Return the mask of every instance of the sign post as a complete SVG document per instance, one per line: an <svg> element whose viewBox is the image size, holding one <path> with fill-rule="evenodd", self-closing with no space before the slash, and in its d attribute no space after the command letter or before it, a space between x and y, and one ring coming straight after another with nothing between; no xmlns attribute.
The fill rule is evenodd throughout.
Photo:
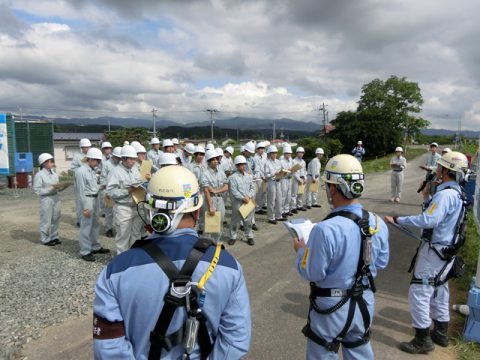
<svg viewBox="0 0 480 360"><path fill-rule="evenodd" d="M6 119L6 114L0 114L0 175L9 175L9 163L8 142L7 126Z"/></svg>

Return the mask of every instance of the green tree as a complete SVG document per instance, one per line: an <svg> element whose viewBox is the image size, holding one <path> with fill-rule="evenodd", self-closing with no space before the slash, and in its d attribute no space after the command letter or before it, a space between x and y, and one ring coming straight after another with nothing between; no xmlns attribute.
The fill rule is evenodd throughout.
<svg viewBox="0 0 480 360"><path fill-rule="evenodd" d="M130 142L134 141L138 141L145 146L148 145L149 140L151 136L147 128L123 128L106 133L106 138L114 147L119 146L123 146L124 141L128 141Z"/></svg>

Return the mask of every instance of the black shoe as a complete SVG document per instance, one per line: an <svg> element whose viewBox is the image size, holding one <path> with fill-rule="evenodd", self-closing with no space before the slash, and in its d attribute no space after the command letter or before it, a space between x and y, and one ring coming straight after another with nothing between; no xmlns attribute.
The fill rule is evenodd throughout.
<svg viewBox="0 0 480 360"><path fill-rule="evenodd" d="M110 250L108 249L106 249L102 247L100 249L93 251L90 252L93 254L105 254L110 253Z"/></svg>
<svg viewBox="0 0 480 360"><path fill-rule="evenodd" d="M304 207L299 207L301 208L297 208L297 210L302 211L306 211L308 210Z"/></svg>
<svg viewBox="0 0 480 360"><path fill-rule="evenodd" d="M236 241L236 239L229 239L228 244L229 245L234 245Z"/></svg>
<svg viewBox="0 0 480 360"><path fill-rule="evenodd" d="M287 218L282 218L284 217L275 219L275 221L279 222L288 220Z"/></svg>
<svg viewBox="0 0 480 360"><path fill-rule="evenodd" d="M248 245L253 246L255 243L253 238L251 238L247 239L247 241Z"/></svg>
<svg viewBox="0 0 480 360"><path fill-rule="evenodd" d="M107 237L112 238L114 237L113 230L111 229L107 231L106 230L105 235Z"/></svg>
<svg viewBox="0 0 480 360"><path fill-rule="evenodd" d="M267 206L263 206L262 209L266 211L267 210Z"/></svg>
<svg viewBox="0 0 480 360"><path fill-rule="evenodd" d="M430 332L431 338L435 344L436 344L442 347L448 347L449 340L448 335L448 322L442 322L435 320L433 320L434 325L434 329Z"/></svg>
<svg viewBox="0 0 480 360"><path fill-rule="evenodd" d="M259 230L258 226L255 224L252 225L252 230L257 231Z"/></svg>
<svg viewBox="0 0 480 360"><path fill-rule="evenodd" d="M102 214L101 217L104 218L107 216L104 214Z"/></svg>
<svg viewBox="0 0 480 360"><path fill-rule="evenodd" d="M285 214L288 216L293 216L294 215L293 212L289 211L289 212Z"/></svg>
<svg viewBox="0 0 480 360"><path fill-rule="evenodd" d="M77 227L80 227L80 223L78 221L76 224Z"/></svg>
<svg viewBox="0 0 480 360"><path fill-rule="evenodd" d="M268 223L276 225L277 223L277 221L275 220L268 220Z"/></svg>
<svg viewBox="0 0 480 360"><path fill-rule="evenodd" d="M50 241L54 242L54 245L58 245L62 243L58 238L57 238Z"/></svg>
<svg viewBox="0 0 480 360"><path fill-rule="evenodd" d="M54 246L58 243L55 242L55 240L52 240L48 241L49 242L43 244L43 245L48 246Z"/></svg>
<svg viewBox="0 0 480 360"><path fill-rule="evenodd" d="M311 206L314 208L320 208L323 206L316 204Z"/></svg>
<svg viewBox="0 0 480 360"><path fill-rule="evenodd" d="M262 215L267 213L265 210L261 209L256 211L255 210L255 214L257 214Z"/></svg>
<svg viewBox="0 0 480 360"><path fill-rule="evenodd" d="M198 235L203 235L203 231L202 230L198 230L200 231L197 231Z"/></svg>
<svg viewBox="0 0 480 360"><path fill-rule="evenodd" d="M297 209L293 209L292 208L291 213L296 214L298 213Z"/></svg>
<svg viewBox="0 0 480 360"><path fill-rule="evenodd" d="M307 209L311 209L313 207L309 205L306 206Z"/></svg>
<svg viewBox="0 0 480 360"><path fill-rule="evenodd" d="M90 253L91 254L84 255L80 257L85 261L90 262L94 262L96 260L94 256Z"/></svg>
<svg viewBox="0 0 480 360"><path fill-rule="evenodd" d="M283 213L282 216L283 218L287 218L288 217L288 213Z"/></svg>
<svg viewBox="0 0 480 360"><path fill-rule="evenodd" d="M421 329L415 328L415 337L409 342L401 342L399 348L403 351L412 354L427 354L435 349L434 345L429 333L429 328Z"/></svg>
<svg viewBox="0 0 480 360"><path fill-rule="evenodd" d="M244 227L242 224L240 227L241 232L242 231L244 231ZM253 227L252 226L252 228L253 228Z"/></svg>

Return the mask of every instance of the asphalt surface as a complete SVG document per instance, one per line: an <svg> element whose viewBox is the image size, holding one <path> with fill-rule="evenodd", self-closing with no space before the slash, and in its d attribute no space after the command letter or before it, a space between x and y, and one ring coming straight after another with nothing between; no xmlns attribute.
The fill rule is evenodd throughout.
<svg viewBox="0 0 480 360"><path fill-rule="evenodd" d="M245 359L305 359L306 339L300 331L305 324L308 310L308 283L299 277L295 268L295 256L289 236L282 224L272 225L265 223L265 216L260 216L257 220L260 230L256 235L256 245L252 247L239 241L232 247L226 246L240 261L244 269L251 302L253 326L253 337L250 351ZM377 279L376 308L373 324L372 344L377 359L391 359L428 358L425 356L410 356L398 350L398 342L410 340L413 334L407 299L409 280L408 267L417 245L416 241L407 237L395 229L390 228L390 261L386 270L379 272ZM39 339L31 341L24 346L22 355L29 359L92 359L91 346L91 314L77 318L73 318L55 326L51 326L43 330ZM390 203L390 173L369 174L366 178L366 191L361 201L368 210L373 211L381 216L394 214L401 215L415 214L420 212L421 199L415 192L424 173L417 167L425 159L421 156L410 163L405 174L404 193L400 204ZM310 210L306 213L300 213L299 217L309 217L314 221L320 221L327 213L327 205L322 192L322 208ZM438 348L427 357L430 359L455 359L452 349Z"/></svg>

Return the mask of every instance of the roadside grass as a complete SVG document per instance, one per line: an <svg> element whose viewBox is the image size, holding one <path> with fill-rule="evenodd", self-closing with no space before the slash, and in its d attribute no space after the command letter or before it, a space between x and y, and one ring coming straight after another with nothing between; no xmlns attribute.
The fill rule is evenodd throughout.
<svg viewBox="0 0 480 360"><path fill-rule="evenodd" d="M465 304L467 300L470 285L472 278L476 273L477 262L480 249L480 239L474 219L474 214L470 210L468 220L467 239L464 246L460 249L459 253L463 258L466 265L465 274L462 278L451 281L451 284L456 294L456 303L461 304ZM453 333L453 338L454 348L458 359L465 360L479 359L480 355L480 344L463 341L463 328L467 318L462 315L454 313L455 323L459 326L454 326Z"/></svg>
<svg viewBox="0 0 480 360"><path fill-rule="evenodd" d="M383 157L379 157L375 159L369 160L362 162L362 166L365 173L381 172L390 170L390 166L389 164L391 159L394 155L394 152ZM407 171L408 169L408 162L413 159L426 153L427 152L423 149L411 148L413 149L407 149L406 157L407 163Z"/></svg>

